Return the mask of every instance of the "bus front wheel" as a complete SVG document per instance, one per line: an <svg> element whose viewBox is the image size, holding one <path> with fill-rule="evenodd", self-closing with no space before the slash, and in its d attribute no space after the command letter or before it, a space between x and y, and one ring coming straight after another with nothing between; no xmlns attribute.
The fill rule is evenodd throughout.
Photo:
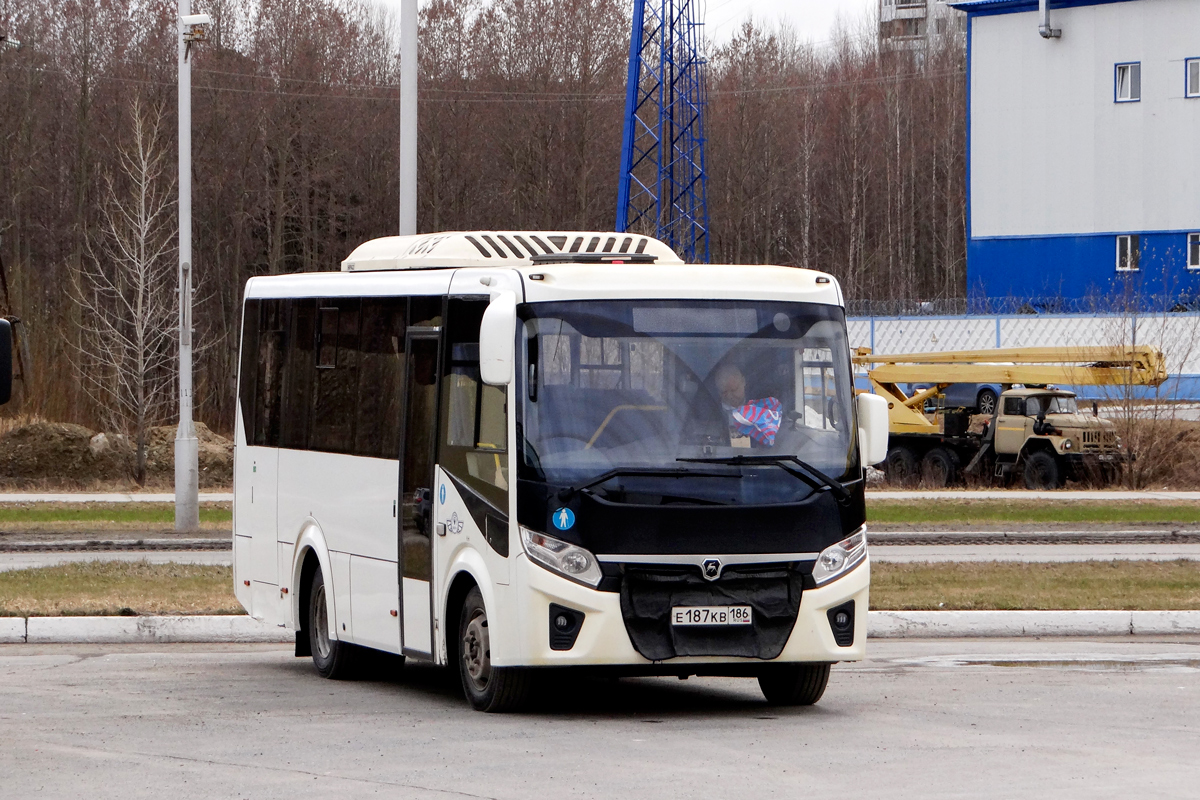
<svg viewBox="0 0 1200 800"><path fill-rule="evenodd" d="M826 689L830 674L831 664L820 663L818 664L795 664L773 665L764 670L758 677L760 688L768 703L775 705L812 705L819 701Z"/></svg>
<svg viewBox="0 0 1200 800"><path fill-rule="evenodd" d="M464 692L468 700L476 710L493 713L518 711L527 703L533 687L529 669L509 667L495 667L491 665L490 637L487 613L479 587L473 587L466 596L460 616L458 654L459 671Z"/></svg>

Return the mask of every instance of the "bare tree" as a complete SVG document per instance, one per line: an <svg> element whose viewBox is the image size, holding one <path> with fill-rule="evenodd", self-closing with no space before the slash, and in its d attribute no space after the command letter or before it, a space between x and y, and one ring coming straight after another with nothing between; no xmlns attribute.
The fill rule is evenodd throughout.
<svg viewBox="0 0 1200 800"><path fill-rule="evenodd" d="M72 299L78 305L81 321L80 344L75 362L83 385L98 406L107 428L132 433L136 449L136 481L144 483L146 475L146 446L149 426L160 422L171 407L173 399L177 306L175 263L175 224L169 143L163 137L163 105L148 106L135 95L130 108L131 129L127 141L116 150L116 172L103 175L104 198L100 208L99 233L88 241L88 256L71 286Z"/></svg>

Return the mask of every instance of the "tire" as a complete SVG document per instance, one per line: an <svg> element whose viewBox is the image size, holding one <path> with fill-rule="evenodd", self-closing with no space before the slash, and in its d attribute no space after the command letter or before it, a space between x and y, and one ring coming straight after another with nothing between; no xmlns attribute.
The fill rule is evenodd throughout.
<svg viewBox="0 0 1200 800"><path fill-rule="evenodd" d="M943 488L953 485L958 481L961 461L954 451L940 447L929 450L922 460L921 471L923 483L932 488Z"/></svg>
<svg viewBox="0 0 1200 800"><path fill-rule="evenodd" d="M1051 490L1059 488L1062 484L1061 471L1058 461L1054 456L1043 450L1039 450L1026 457L1024 471L1024 479L1027 490Z"/></svg>
<svg viewBox="0 0 1200 800"><path fill-rule="evenodd" d="M491 713L507 713L521 710L528 702L533 688L531 671L525 668L491 667L487 613L480 590L473 586L464 600L458 631L458 666L464 693L475 710Z"/></svg>
<svg viewBox="0 0 1200 800"><path fill-rule="evenodd" d="M329 636L328 621L327 594L321 570L319 566L314 572L309 593L308 614L308 629L312 659L318 673L326 679L343 680L353 677L354 663L358 654L355 645L333 639Z"/></svg>
<svg viewBox="0 0 1200 800"><path fill-rule="evenodd" d="M978 414L990 416L995 414L998 397L996 393L991 389L985 388L979 392L977 397L976 410Z"/></svg>
<svg viewBox="0 0 1200 800"><path fill-rule="evenodd" d="M897 486L908 487L914 486L918 482L920 475L917 458L913 451L909 447L902 445L890 447L885 462L885 469L889 482Z"/></svg>
<svg viewBox="0 0 1200 800"><path fill-rule="evenodd" d="M825 692L830 674L831 664L825 663L816 664L794 664L773 666L763 671L758 677L759 686L768 703L774 705L812 705L818 702Z"/></svg>

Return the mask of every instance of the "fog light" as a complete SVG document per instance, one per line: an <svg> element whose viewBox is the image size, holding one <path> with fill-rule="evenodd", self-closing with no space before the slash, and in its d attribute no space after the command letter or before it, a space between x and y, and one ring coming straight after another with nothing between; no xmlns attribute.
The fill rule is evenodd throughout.
<svg viewBox="0 0 1200 800"><path fill-rule="evenodd" d="M850 647L854 644L855 627L854 623L855 605L854 601L850 600L828 611L828 618L835 643L840 647Z"/></svg>
<svg viewBox="0 0 1200 800"><path fill-rule="evenodd" d="M552 650L557 651L567 651L573 648L579 635L586 616L584 613L552 602L549 608L549 643Z"/></svg>

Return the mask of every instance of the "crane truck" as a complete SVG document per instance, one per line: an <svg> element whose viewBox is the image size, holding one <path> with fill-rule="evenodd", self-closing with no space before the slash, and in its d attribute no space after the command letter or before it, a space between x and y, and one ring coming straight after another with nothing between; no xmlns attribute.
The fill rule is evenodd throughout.
<svg viewBox="0 0 1200 800"><path fill-rule="evenodd" d="M1153 346L1123 346L1115 347L1040 347L889 355L873 354L868 347L855 350L854 365L866 369L872 391L889 402L889 447L884 469L892 483L909 486L919 481L934 486L953 485L969 474L989 475L1006 484L1020 476L1029 489L1052 489L1088 474L1114 480L1126 458L1112 420L1100 418L1094 404L1091 414L1080 413L1075 393L1054 386L1158 386L1168 378L1163 353ZM949 409L939 402L946 387L956 383L999 383L1003 390L992 414L983 416L981 429L973 425L969 409ZM930 386L908 393L904 387L915 382ZM935 405L933 414L926 414L926 403Z"/></svg>

